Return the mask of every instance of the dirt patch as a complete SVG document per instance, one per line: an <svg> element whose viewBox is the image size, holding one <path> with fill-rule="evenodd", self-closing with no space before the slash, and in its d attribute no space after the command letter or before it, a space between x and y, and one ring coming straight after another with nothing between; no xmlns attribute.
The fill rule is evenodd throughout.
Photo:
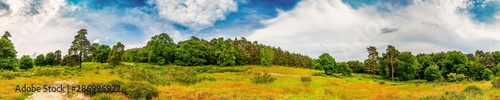
<svg viewBox="0 0 500 100"><path fill-rule="evenodd" d="M82 93L75 93L69 92L71 93L65 92L61 93L55 92L35 92L25 100L90 100L90 97L86 96ZM61 84L63 84L63 85L67 92L68 87L66 86L72 86L77 85L75 84L79 82L74 81L70 81L64 80L63 81L59 81L55 82L50 86L57 86Z"/></svg>

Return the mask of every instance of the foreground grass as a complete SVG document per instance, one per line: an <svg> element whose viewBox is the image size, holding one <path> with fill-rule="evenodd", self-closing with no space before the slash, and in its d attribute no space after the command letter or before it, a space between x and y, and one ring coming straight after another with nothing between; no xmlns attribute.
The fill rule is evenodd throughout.
<svg viewBox="0 0 500 100"><path fill-rule="evenodd" d="M202 76L212 77L216 79L215 81L202 81L195 84L189 85L173 82L169 85L156 85L158 92L158 96L152 99L378 99L382 100L393 99L418 99L430 95L438 95L450 90L460 91L467 86L472 85L479 85L483 90L483 99L491 99L499 97L500 90L492 88L490 81L447 83L448 82L436 83L429 83L422 80L418 80L405 82L395 82L375 76L366 74L355 74L351 77L336 77L312 76L312 82L306 85L300 81L300 76L311 76L312 74L320 71L315 70L277 66L266 67L250 65L248 66L243 66L223 67L225 68L244 69L247 71L237 72L209 73L201 73ZM139 67L142 68L177 68L182 66L169 65L167 66L161 66L138 63L124 63L120 66L112 67L106 64L96 63L84 63L82 69L68 67L66 66L47 66L41 67L37 66L27 71L15 72L21 74L14 79L9 80L5 79L0 79L0 99L22 99L30 95L29 93L14 92L16 85L31 84L39 86L46 84L52 84L57 81L65 80L77 82L78 84L105 83L112 80L119 80L125 82L130 82L130 76L133 71L131 69ZM250 79L256 74L265 72L266 71L278 79L271 84L253 84ZM44 69L53 69L67 74L63 74L52 76L40 76L32 73ZM104 95L120 98L126 98L125 94L117 93ZM158 69L162 71L168 69ZM199 67L189 67L192 68L201 68Z"/></svg>

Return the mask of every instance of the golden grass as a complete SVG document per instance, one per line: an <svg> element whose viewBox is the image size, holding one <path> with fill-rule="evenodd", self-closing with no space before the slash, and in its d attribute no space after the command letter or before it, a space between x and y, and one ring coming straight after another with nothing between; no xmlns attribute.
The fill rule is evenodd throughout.
<svg viewBox="0 0 500 100"><path fill-rule="evenodd" d="M234 66L237 67L252 67L245 72L206 73L201 74L216 78L216 81L204 81L189 86L177 83L169 85L157 85L159 96L153 99L181 99L185 100L214 99L254 99L258 100L265 99L297 99L301 100L308 99L315 99L324 100L339 99L343 100L358 99L386 100L393 99L419 99L425 96L435 94L441 94L448 90L453 90L460 91L467 86L472 85L478 85L484 90L484 99L500 98L500 89L492 89L489 81L460 83L424 83L420 84L404 82L395 82L385 79L372 78L366 74L354 74L353 77L344 77L338 78L332 77L312 76L312 81L309 85L301 83L299 76L311 76L310 74L321 71L306 69L285 67L281 66L264 67L251 65L253 66ZM60 76L56 77L38 76L34 76L29 78L21 77L11 80L0 79L0 99L14 99L23 95L21 92L14 92L16 84L34 84L40 86L44 84L51 84L57 81L64 80L76 81L78 84L103 83L113 80L120 80L126 82L131 80L120 78L118 74L110 74L111 71L115 71L120 68L108 69L102 69L108 64L92 63L84 63L83 76ZM285 76L274 76L278 79L270 84L253 84L250 79L254 76L254 73L261 73L265 71L275 73L283 74ZM140 64L126 63L126 66L150 66L147 64ZM114 93L115 95L122 97L126 95ZM96 72L97 66L99 66L99 73ZM379 84L379 82L385 82L385 84Z"/></svg>

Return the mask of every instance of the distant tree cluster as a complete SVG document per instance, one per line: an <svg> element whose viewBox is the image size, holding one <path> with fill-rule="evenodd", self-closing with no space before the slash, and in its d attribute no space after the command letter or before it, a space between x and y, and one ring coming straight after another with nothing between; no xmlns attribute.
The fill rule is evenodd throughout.
<svg viewBox="0 0 500 100"><path fill-rule="evenodd" d="M223 66L246 65L262 65L267 66L276 65L300 67L305 68L309 68L313 67L312 59L310 57L296 53L291 53L288 51L284 51L280 48L273 47L260 44L257 41L251 42L242 37L241 39L236 38L234 39L214 38L209 41L192 36L189 40L181 41L176 44L166 33L162 33L151 38L151 39L145 47L128 49L123 53L123 61L132 62L144 62L162 65L167 64L173 64L187 66L214 65Z"/></svg>
<svg viewBox="0 0 500 100"><path fill-rule="evenodd" d="M459 51L453 51L425 54L414 55L410 52L399 52L393 45L389 45L382 57L378 57L378 53L375 47L371 46L367 48L369 58L364 61L364 71L356 70L354 71L359 73L362 72L377 75L377 74L390 79L394 80L396 79L401 80L424 79L431 81L458 81L466 79L477 80L490 80L495 75L500 76L500 55L500 51L488 52L483 52L482 50L478 50L473 54L465 54ZM357 67L351 66L352 69Z"/></svg>
<svg viewBox="0 0 500 100"><path fill-rule="evenodd" d="M85 35L88 34L86 29L80 29L74 39L71 46L68 50L68 54L63 56L62 55L60 50L56 50L55 52L50 52L46 54L41 54L36 57L33 62L37 66L74 66L79 65L81 69L81 62L97 62L104 63L108 62L111 65L118 65L121 61L125 51L124 49L124 45L119 42L111 49L109 45L94 43L90 44L90 43ZM25 59L27 63L27 58L25 58ZM26 68L31 68L30 66ZM23 61L25 60L20 60Z"/></svg>

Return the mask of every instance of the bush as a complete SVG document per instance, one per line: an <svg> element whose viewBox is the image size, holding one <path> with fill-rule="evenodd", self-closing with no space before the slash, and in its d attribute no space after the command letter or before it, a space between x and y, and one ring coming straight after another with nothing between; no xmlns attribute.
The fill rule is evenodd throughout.
<svg viewBox="0 0 500 100"><path fill-rule="evenodd" d="M452 91L446 91L444 94L440 95L431 95L420 98L423 100L478 100L482 99L482 90L477 86L473 85L471 86L467 86L462 92Z"/></svg>
<svg viewBox="0 0 500 100"><path fill-rule="evenodd" d="M448 74L447 75L448 78L446 79L450 82L460 82L464 80L465 80L466 76L463 74L450 73Z"/></svg>
<svg viewBox="0 0 500 100"><path fill-rule="evenodd" d="M469 86L467 86L463 91L463 92L472 94L473 95L482 95L482 90L479 86L473 85Z"/></svg>
<svg viewBox="0 0 500 100"><path fill-rule="evenodd" d="M111 81L110 81L106 84L111 85L120 85L121 86L125 84L121 81L117 80L113 80Z"/></svg>
<svg viewBox="0 0 500 100"><path fill-rule="evenodd" d="M493 79L491 83L493 88L495 88L500 89L500 78L496 78L494 79Z"/></svg>
<svg viewBox="0 0 500 100"><path fill-rule="evenodd" d="M92 97L91 100L127 100L127 98L120 96L118 96L106 93L100 93L102 94L98 94Z"/></svg>
<svg viewBox="0 0 500 100"><path fill-rule="evenodd" d="M380 82L378 83L382 85L386 83L382 81L383 82Z"/></svg>
<svg viewBox="0 0 500 100"><path fill-rule="evenodd" d="M2 79L11 80L11 79L15 79L16 76L19 76L19 74L11 71L6 71L1 74L2 78Z"/></svg>
<svg viewBox="0 0 500 100"><path fill-rule="evenodd" d="M122 92L128 96L129 98L137 100L138 99L151 99L156 96L157 96L157 90L155 86L150 84L133 81L125 85Z"/></svg>
<svg viewBox="0 0 500 100"><path fill-rule="evenodd" d="M482 78L485 80L491 80L493 76L493 72L489 69L484 69L486 70L483 70L482 74Z"/></svg>
<svg viewBox="0 0 500 100"><path fill-rule="evenodd" d="M174 80L175 81L185 85L191 85L202 81L204 78L199 76L197 72L197 71L194 70L189 68L184 68L186 69L174 71L174 74L173 72L172 76Z"/></svg>
<svg viewBox="0 0 500 100"><path fill-rule="evenodd" d="M168 74L163 74L166 72L164 72L160 69L149 68L145 68L143 69L134 69L131 75L130 79L136 81L147 81L152 84L158 85L159 84L163 85L167 84L171 84L170 83L165 77L168 77ZM120 72L120 70L118 74L122 73Z"/></svg>
<svg viewBox="0 0 500 100"><path fill-rule="evenodd" d="M317 73L313 73L312 76L323 76L325 74L321 72L315 72Z"/></svg>
<svg viewBox="0 0 500 100"><path fill-rule="evenodd" d="M310 77L306 77L302 76L300 80L301 82L305 84L309 84L312 80L312 78Z"/></svg>
<svg viewBox="0 0 500 100"><path fill-rule="evenodd" d="M262 75L257 75L253 78L251 79L253 83L258 84L268 84L273 82L277 79L276 78L271 76L268 72L264 72L264 74Z"/></svg>
<svg viewBox="0 0 500 100"><path fill-rule="evenodd" d="M35 71L35 76L60 76L61 74L59 70L50 68L43 68Z"/></svg>

